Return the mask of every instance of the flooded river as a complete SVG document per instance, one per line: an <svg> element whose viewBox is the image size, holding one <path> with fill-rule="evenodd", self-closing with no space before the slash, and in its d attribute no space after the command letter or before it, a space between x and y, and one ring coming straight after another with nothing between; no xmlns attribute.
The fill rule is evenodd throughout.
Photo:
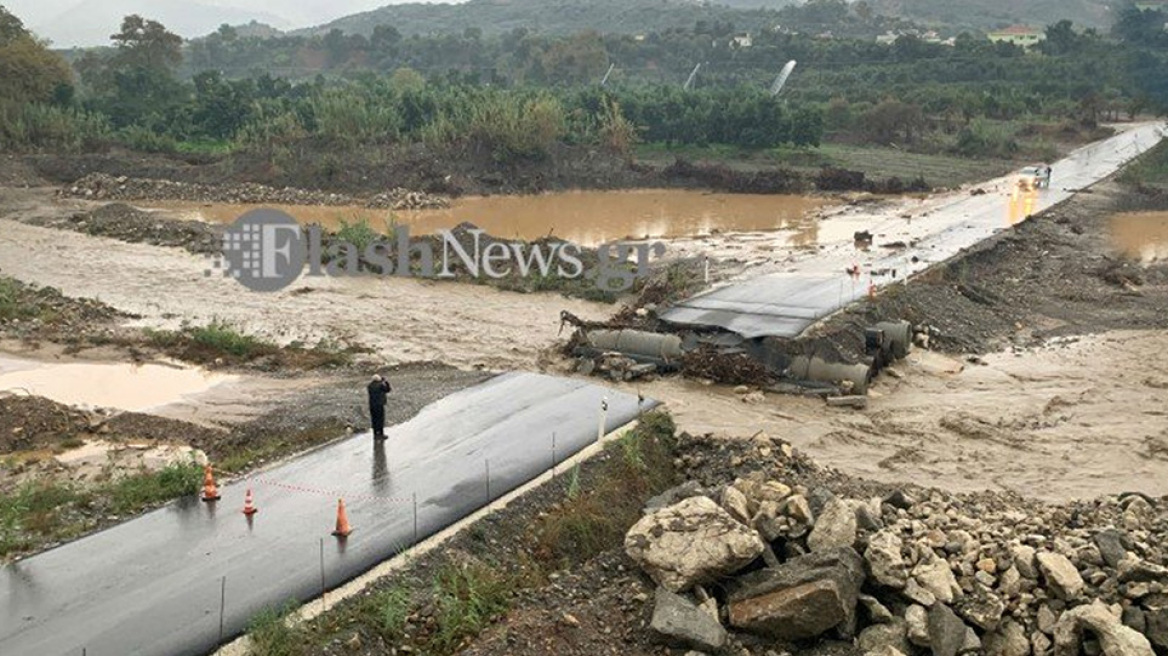
<svg viewBox="0 0 1168 656"><path fill-rule="evenodd" d="M1124 213L1113 216L1111 220L1111 233L1114 246L1121 252L1146 264L1155 262L1168 261L1168 212L1141 212L1139 213Z"/></svg>
<svg viewBox="0 0 1168 656"><path fill-rule="evenodd" d="M275 206L304 223L316 222L334 230L344 221L368 220L375 229L386 230L394 224L409 226L413 234L428 234L469 221L497 237L530 240L552 235L587 247L622 238L662 238L691 237L722 233L802 229L812 222L812 212L833 202L828 199L783 195L717 194L686 190L636 190L632 191L577 191L525 196L468 197L455 200L451 209L391 212L352 206ZM225 204L199 205L166 203L158 205L181 210L190 217L227 224L257 206Z"/></svg>
<svg viewBox="0 0 1168 656"><path fill-rule="evenodd" d="M193 368L155 364L138 365L118 363L72 362L58 363L19 358L0 354L0 393L8 392L46 397L59 403L135 411L142 411L182 401L189 396L206 391L219 384L236 380L236 376L212 373Z"/></svg>

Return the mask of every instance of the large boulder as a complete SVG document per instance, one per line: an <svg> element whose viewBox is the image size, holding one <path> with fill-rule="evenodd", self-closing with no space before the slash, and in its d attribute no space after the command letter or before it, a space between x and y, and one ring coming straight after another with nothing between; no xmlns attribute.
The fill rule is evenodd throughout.
<svg viewBox="0 0 1168 656"><path fill-rule="evenodd" d="M816 552L789 560L777 567L750 573L730 583L728 590L730 624L736 628L785 640L805 639L817 636L835 627L841 627L847 634L854 626L859 591L864 579L863 560L852 548L847 547L828 551Z"/></svg>
<svg viewBox="0 0 1168 656"><path fill-rule="evenodd" d="M1116 568L1119 564L1127 555L1127 551L1124 544L1123 534L1115 528L1110 528L1097 533L1094 537L1094 542L1106 564L1112 568Z"/></svg>
<svg viewBox="0 0 1168 656"><path fill-rule="evenodd" d="M1121 583L1140 582L1161 582L1168 583L1168 568L1151 563L1129 554L1121 560L1117 566L1118 579Z"/></svg>
<svg viewBox="0 0 1168 656"><path fill-rule="evenodd" d="M877 624L864 629L857 638L857 647L864 652L878 651L886 647L890 647L904 654L912 653L912 647L909 641L908 631L904 620L897 619L892 622L884 624Z"/></svg>
<svg viewBox="0 0 1168 656"><path fill-rule="evenodd" d="M705 651L717 651L725 645L727 638L727 631L715 617L698 607L687 599L660 586L657 591L654 610L649 627L667 643Z"/></svg>
<svg viewBox="0 0 1168 656"><path fill-rule="evenodd" d="M625 538L625 552L658 583L673 592L680 592L700 583L710 582L737 571L761 556L765 545L756 532L737 521L709 497L700 496L686 499L676 504L653 512L643 517L630 529Z"/></svg>
<svg viewBox="0 0 1168 656"><path fill-rule="evenodd" d="M1153 645L1163 650L1168 651L1168 606L1150 609L1145 612L1145 621L1146 625L1145 634Z"/></svg>
<svg viewBox="0 0 1168 656"><path fill-rule="evenodd" d="M965 644L967 628L963 621L947 606L941 603L936 603L928 612L928 626L929 642L934 656L956 656Z"/></svg>
<svg viewBox="0 0 1168 656"><path fill-rule="evenodd" d="M871 536L864 557L873 580L879 585L897 589L904 588L908 578L907 566L902 555L903 544L901 539L894 531L885 529Z"/></svg>
<svg viewBox="0 0 1168 656"><path fill-rule="evenodd" d="M994 631L986 634L984 645L987 656L1028 656L1031 651L1031 642L1022 625L1011 619L1007 619Z"/></svg>
<svg viewBox="0 0 1168 656"><path fill-rule="evenodd" d="M925 549L921 560L912 571L912 575L919 585L932 594L936 600L947 604L962 596L963 592L947 561L939 557L930 549Z"/></svg>
<svg viewBox="0 0 1168 656"><path fill-rule="evenodd" d="M1059 598L1065 600L1071 600L1077 597L1083 591L1085 584L1077 569L1063 554L1046 551L1036 554L1036 562L1050 590Z"/></svg>
<svg viewBox="0 0 1168 656"><path fill-rule="evenodd" d="M807 544L811 551L820 551L844 547L851 547L855 543L857 535L857 526L856 513L849 503L838 498L832 498L825 505L807 539Z"/></svg>
<svg viewBox="0 0 1168 656"><path fill-rule="evenodd" d="M1108 610L1107 606L1098 600L1091 604L1077 607L1063 613L1054 631L1054 656L1078 656L1082 650L1083 633L1088 632L1098 640L1104 656L1154 656L1153 649L1147 638L1136 631L1123 625L1120 620Z"/></svg>
<svg viewBox="0 0 1168 656"><path fill-rule="evenodd" d="M992 631L997 628L1006 609L1005 603L996 595L991 592L979 589L973 593L964 597L955 607L958 614L968 622L986 631Z"/></svg>

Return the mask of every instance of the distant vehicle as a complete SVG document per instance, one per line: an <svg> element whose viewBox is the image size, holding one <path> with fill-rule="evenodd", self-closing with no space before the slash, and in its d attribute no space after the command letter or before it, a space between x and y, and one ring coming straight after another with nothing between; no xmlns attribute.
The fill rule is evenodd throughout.
<svg viewBox="0 0 1168 656"><path fill-rule="evenodd" d="M1021 189L1029 191L1049 187L1050 179L1049 168L1045 165L1035 165L1023 168L1018 174L1017 185Z"/></svg>

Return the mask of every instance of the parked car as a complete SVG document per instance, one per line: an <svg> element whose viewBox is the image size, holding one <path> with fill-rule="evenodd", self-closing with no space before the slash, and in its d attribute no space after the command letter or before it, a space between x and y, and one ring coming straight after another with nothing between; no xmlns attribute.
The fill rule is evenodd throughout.
<svg viewBox="0 0 1168 656"><path fill-rule="evenodd" d="M1023 168L1018 174L1017 183L1018 187L1028 191L1049 187L1050 180L1049 169L1046 165L1035 165Z"/></svg>

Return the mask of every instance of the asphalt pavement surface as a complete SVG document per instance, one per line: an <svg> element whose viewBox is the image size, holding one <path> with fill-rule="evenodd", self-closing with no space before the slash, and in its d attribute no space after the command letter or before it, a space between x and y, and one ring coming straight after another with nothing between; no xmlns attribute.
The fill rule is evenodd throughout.
<svg viewBox="0 0 1168 656"><path fill-rule="evenodd" d="M221 500L211 503L189 497L141 517L0 569L0 653L4 656L104 656L205 654L246 629L247 621L265 608L311 599L351 579L530 480L597 440L602 420L607 433L628 423L652 403L585 382L529 373L507 373L429 405L408 422L388 428L385 443L375 443L367 432L312 452L273 469L221 486ZM333 537L338 499L344 498L353 534L343 540ZM248 519L241 512L247 487L253 490L258 513Z"/></svg>

